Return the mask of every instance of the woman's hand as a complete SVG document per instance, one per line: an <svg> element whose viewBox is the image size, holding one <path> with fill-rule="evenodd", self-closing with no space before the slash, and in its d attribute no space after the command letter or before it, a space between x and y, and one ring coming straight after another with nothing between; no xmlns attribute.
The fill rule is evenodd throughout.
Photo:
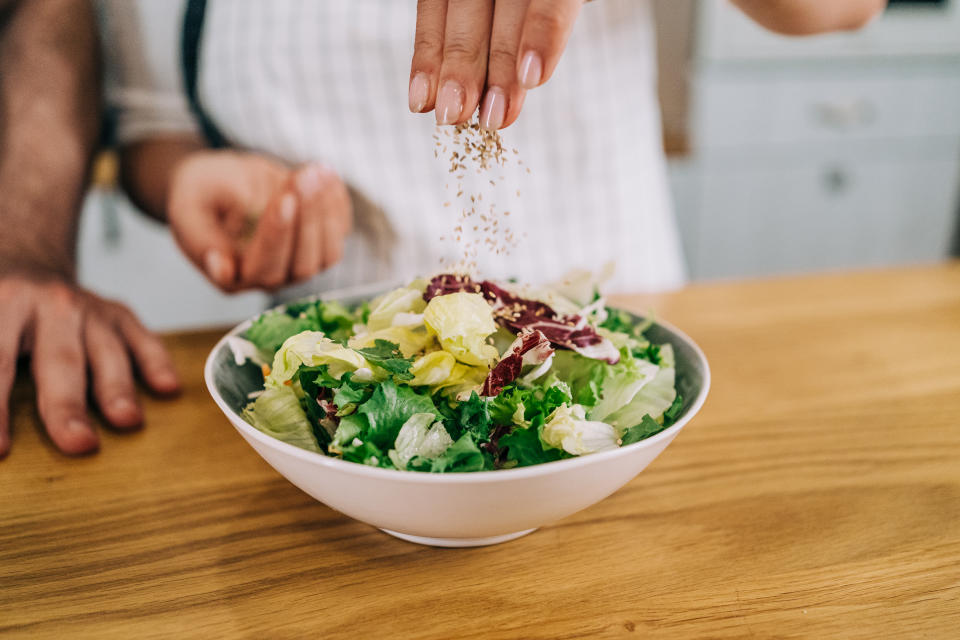
<svg viewBox="0 0 960 640"><path fill-rule="evenodd" d="M457 124L467 121L480 104L480 125L488 129L501 129L515 121L521 110L526 90L539 86L548 80L556 67L584 0L443 0L418 0L415 45L409 84L409 109L414 112L435 111L437 124Z"/></svg>
<svg viewBox="0 0 960 640"><path fill-rule="evenodd" d="M312 164L293 170L263 155L232 151L199 151L190 154L173 170L167 202L167 218L176 239L187 256L221 289L227 292L253 288L274 289L306 279L338 262L342 258L344 242L352 227L352 209L346 186L332 170L320 164Z"/></svg>

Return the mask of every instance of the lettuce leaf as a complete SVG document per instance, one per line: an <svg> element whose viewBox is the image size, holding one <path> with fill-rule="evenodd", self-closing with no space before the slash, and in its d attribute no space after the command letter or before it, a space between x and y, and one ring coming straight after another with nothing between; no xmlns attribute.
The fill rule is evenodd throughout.
<svg viewBox="0 0 960 640"><path fill-rule="evenodd" d="M436 403L444 419L444 424L453 439L458 439L465 433L470 434L476 443L483 443L489 441L490 431L492 424L487 402L479 396L474 391L467 400L458 403L454 406L444 402Z"/></svg>
<svg viewBox="0 0 960 640"><path fill-rule="evenodd" d="M367 361L379 367L389 373L396 380L411 380L414 376L410 371L413 362L412 358L404 358L397 344L377 338L373 347L362 348L357 350Z"/></svg>
<svg viewBox="0 0 960 640"><path fill-rule="evenodd" d="M673 404L677 396L675 388L675 369L671 367L661 367L651 381L640 389L626 405L605 417L605 421L611 424L621 432L628 428L640 424L646 415L659 422L662 422L664 414Z"/></svg>
<svg viewBox="0 0 960 640"><path fill-rule="evenodd" d="M540 430L540 437L545 449L561 449L573 455L583 455L618 447L618 436L616 430L610 425L601 421L587 420L582 406L575 404L571 406L563 405L553 412L548 421Z"/></svg>
<svg viewBox="0 0 960 640"><path fill-rule="evenodd" d="M341 455L344 460L374 466L392 468L393 465L388 456L382 449L363 437L370 427L366 416L355 413L341 419L329 448L332 453Z"/></svg>
<svg viewBox="0 0 960 640"><path fill-rule="evenodd" d="M468 365L490 365L499 355L496 348L486 342L487 337L494 333L497 328L491 308L482 295L475 293L457 292L435 297L427 304L424 313L424 321L430 332L436 335L442 348L461 362Z"/></svg>
<svg viewBox="0 0 960 640"><path fill-rule="evenodd" d="M259 397L244 410L243 416L254 427L272 437L309 451L322 452L299 399L292 388L284 386L279 388L266 389Z"/></svg>
<svg viewBox="0 0 960 640"><path fill-rule="evenodd" d="M655 378L661 370L658 366L644 360L638 360L631 357L623 357L618 365L610 368L603 380L601 387L601 397L589 413L589 420L609 422L608 416L628 405L641 390Z"/></svg>
<svg viewBox="0 0 960 640"><path fill-rule="evenodd" d="M435 473L464 472L471 472L494 468L492 458L481 451L469 433L466 433L447 448L443 454L431 460L423 457L414 458L410 463L409 468L413 470L428 471Z"/></svg>
<svg viewBox="0 0 960 640"><path fill-rule="evenodd" d="M410 417L401 428L398 434L393 448L388 453L389 458L398 469L406 469L410 461L416 457L433 460L443 454L454 442L449 435L447 430L434 414L428 413L419 413Z"/></svg>
<svg viewBox="0 0 960 640"><path fill-rule="evenodd" d="M310 302L290 304L285 310L266 312L256 319L244 336L262 350L271 354L275 353L288 338L304 331L320 331L329 338L342 343L352 332L352 326L359 319L357 314L338 302L330 301L314 301Z"/></svg>
<svg viewBox="0 0 960 640"><path fill-rule="evenodd" d="M361 369L368 369L368 363L360 354L328 338L322 332L306 331L289 337L275 354L271 371L265 382L266 387L282 386L286 381L291 380L301 365L313 366L328 365L330 375L338 379L346 372Z"/></svg>
<svg viewBox="0 0 960 640"><path fill-rule="evenodd" d="M439 413L430 397L416 393L411 387L405 385L399 386L389 378L376 386L370 398L357 408L357 413L366 416L369 426L363 439L370 442L382 450L391 449L403 424L416 413L429 413L440 417Z"/></svg>
<svg viewBox="0 0 960 640"><path fill-rule="evenodd" d="M499 447L506 450L506 460L516 462L517 466L529 466L557 460L567 457L562 450L554 449L545 450L542 445L538 427L517 427L510 433L499 439Z"/></svg>
<svg viewBox="0 0 960 640"><path fill-rule="evenodd" d="M391 326L397 313L422 313L426 305L423 299L422 292L414 288L397 288L375 299L371 305L367 325L368 330L374 332Z"/></svg>
<svg viewBox="0 0 960 640"><path fill-rule="evenodd" d="M621 446L629 445L652 436L666 428L666 426L660 424L649 415L644 415L640 423L627 429L622 438Z"/></svg>

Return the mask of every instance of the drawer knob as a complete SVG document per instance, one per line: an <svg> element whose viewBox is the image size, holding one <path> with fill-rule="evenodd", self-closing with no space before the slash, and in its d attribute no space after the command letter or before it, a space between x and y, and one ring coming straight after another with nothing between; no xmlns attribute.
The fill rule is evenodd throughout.
<svg viewBox="0 0 960 640"><path fill-rule="evenodd" d="M823 175L823 184L826 191L833 195L840 195L848 191L852 180L849 172L842 167L831 167L826 170Z"/></svg>

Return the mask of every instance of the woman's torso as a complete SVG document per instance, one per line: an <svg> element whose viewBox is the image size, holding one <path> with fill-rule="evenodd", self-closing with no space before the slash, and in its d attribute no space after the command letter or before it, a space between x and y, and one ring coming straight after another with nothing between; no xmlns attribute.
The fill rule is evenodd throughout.
<svg viewBox="0 0 960 640"><path fill-rule="evenodd" d="M668 196L656 98L654 48L649 2L642 0L605 0L585 6L553 79L528 94L519 121L501 133L506 145L519 151L506 166L479 174L469 169L459 182L442 155L436 159L433 114L410 114L405 106L417 3L376 0L321 2L314 0L210 0L207 9L200 54L199 99L205 111L233 144L273 154L292 162L323 160L383 211L397 238L386 261L359 235L351 239L343 262L309 283L308 289L319 290L433 272L461 257L462 249L452 238L462 204L456 199L457 183L462 181L464 196L483 193L482 212L511 213L499 221L513 230L516 245L507 253L484 252L482 239L475 259L481 274L539 282L554 280L573 268L599 269L610 260L616 261L613 289L644 290L670 288L682 282L683 268ZM173 3L143 1L142 20L161 5L169 12Z"/></svg>

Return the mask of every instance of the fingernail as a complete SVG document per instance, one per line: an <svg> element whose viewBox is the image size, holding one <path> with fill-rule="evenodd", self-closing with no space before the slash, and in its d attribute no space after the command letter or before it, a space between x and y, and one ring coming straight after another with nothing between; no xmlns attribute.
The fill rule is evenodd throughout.
<svg viewBox="0 0 960 640"><path fill-rule="evenodd" d="M179 379L174 371L163 369L154 374L153 382L152 386L158 391L163 392L170 392L176 390L179 386Z"/></svg>
<svg viewBox="0 0 960 640"><path fill-rule="evenodd" d="M520 83L524 88L529 89L533 88L539 85L541 80L543 70L542 59L535 51L528 51L523 57L520 65L519 78Z"/></svg>
<svg viewBox="0 0 960 640"><path fill-rule="evenodd" d="M499 129L503 124L505 117L506 98L504 92L498 87L491 87L487 92L481 109L480 118L481 125L484 129L491 130Z"/></svg>
<svg viewBox="0 0 960 640"><path fill-rule="evenodd" d="M464 101L464 92L460 84L452 80L448 80L441 88L438 94L436 106L436 114L437 124L444 125L451 124L457 121L460 117Z"/></svg>
<svg viewBox="0 0 960 640"><path fill-rule="evenodd" d="M425 73L418 71L410 81L408 93L409 108L411 112L418 113L423 111L427 103L429 97L430 81L429 76Z"/></svg>
<svg viewBox="0 0 960 640"><path fill-rule="evenodd" d="M223 282L225 278L226 261L220 252L214 249L207 251L204 257L204 265L208 275L218 282Z"/></svg>
<svg viewBox="0 0 960 640"><path fill-rule="evenodd" d="M315 195L320 189L322 177L326 171L326 167L318 163L314 163L301 168L296 175L295 182L296 187L301 196L305 198L309 198Z"/></svg>
<svg viewBox="0 0 960 640"><path fill-rule="evenodd" d="M291 223L295 215L297 204L296 199L292 194L288 193L283 196L280 205L280 214L281 220L285 223Z"/></svg>
<svg viewBox="0 0 960 640"><path fill-rule="evenodd" d="M110 404L110 412L116 415L128 416L137 412L136 404L130 399L125 397L121 397L113 400Z"/></svg>
<svg viewBox="0 0 960 640"><path fill-rule="evenodd" d="M89 425L85 421L78 419L72 419L67 422L66 428L68 432L75 433L87 432L90 430Z"/></svg>

